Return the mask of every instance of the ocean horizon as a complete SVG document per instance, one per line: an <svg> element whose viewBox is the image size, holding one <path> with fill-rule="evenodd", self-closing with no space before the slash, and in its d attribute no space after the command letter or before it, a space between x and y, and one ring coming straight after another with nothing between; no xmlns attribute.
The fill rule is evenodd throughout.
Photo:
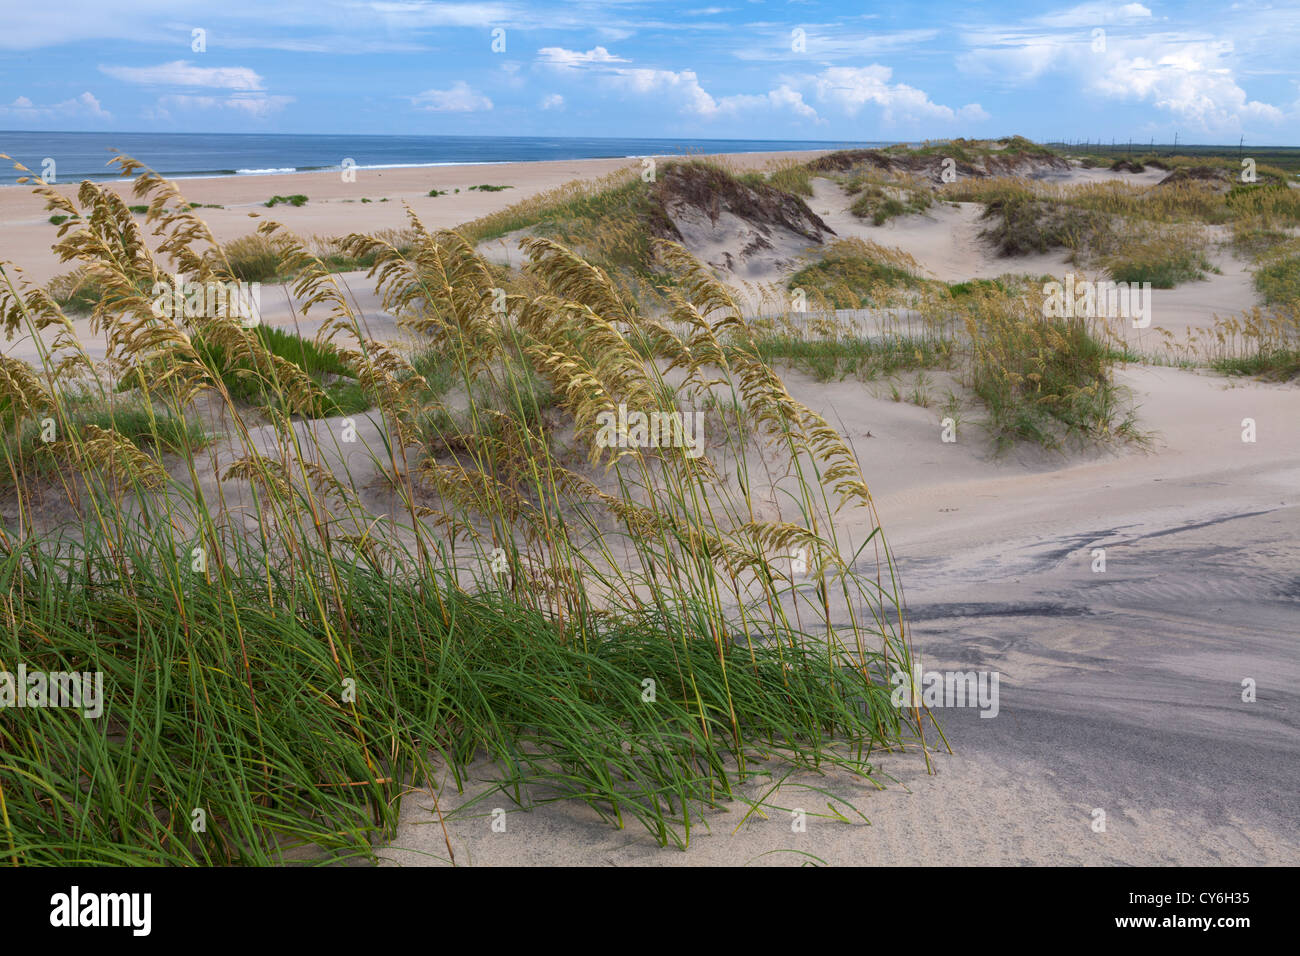
<svg viewBox="0 0 1300 956"><path fill-rule="evenodd" d="M134 158L169 178L200 178L242 175L268 175L337 170L350 158L358 169L459 165L719 153L770 152L886 146L892 141L819 141L739 139L363 135L66 132L0 131L0 150L39 175L47 158L54 160L57 182L118 179L115 168L107 165L116 151ZM0 171L0 184L14 185L22 174L7 163Z"/></svg>

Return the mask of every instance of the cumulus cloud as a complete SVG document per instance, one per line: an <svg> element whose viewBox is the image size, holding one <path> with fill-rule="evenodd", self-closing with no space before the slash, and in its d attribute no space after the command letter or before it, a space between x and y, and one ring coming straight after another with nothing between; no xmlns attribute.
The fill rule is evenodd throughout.
<svg viewBox="0 0 1300 956"><path fill-rule="evenodd" d="M1231 44L1213 43L1209 44L1190 44L1152 58L1141 56L1119 56L1093 80L1092 86L1104 95L1116 98L1147 100L1179 117L1208 129L1226 128L1246 119L1277 123L1285 117L1283 111L1272 105L1251 99L1221 64L1222 57L1231 50Z"/></svg>
<svg viewBox="0 0 1300 956"><path fill-rule="evenodd" d="M957 59L958 68L969 73L994 76L1014 85L1027 83L1051 72L1075 78L1082 89L1105 99L1146 102L1209 133L1234 130L1250 119L1275 124L1287 117L1283 109L1251 98L1237 81L1234 70L1235 49L1232 41L1193 41L1181 36L1127 36L1108 30L1103 43L1095 47L1089 33L1019 35L1011 31L981 36L979 46Z"/></svg>
<svg viewBox="0 0 1300 956"><path fill-rule="evenodd" d="M539 105L542 110L556 110L563 109L565 102L564 97L556 92L543 98Z"/></svg>
<svg viewBox="0 0 1300 956"><path fill-rule="evenodd" d="M718 102L700 84L696 73L691 70L678 71L644 68L618 68L610 72L604 81L604 85L614 89L641 95L654 94L671 98L681 103L684 111L708 117L718 112Z"/></svg>
<svg viewBox="0 0 1300 956"><path fill-rule="evenodd" d="M104 74L128 83L158 86L182 86L212 88L247 91L258 91L264 89L262 78L254 71L246 67L199 67L183 59L154 66L134 67L108 65L98 67Z"/></svg>
<svg viewBox="0 0 1300 956"><path fill-rule="evenodd" d="M1059 27L1103 26L1120 23L1131 23L1152 18L1152 11L1140 3L1128 3L1124 4L1097 2L1088 2L1063 11L1038 17L1034 21L1048 26Z"/></svg>
<svg viewBox="0 0 1300 956"><path fill-rule="evenodd" d="M987 119L988 115L977 103L955 108L934 103L925 92L905 84L891 82L892 70L877 64L866 67L829 67L820 73L782 77L782 82L765 93L715 95L704 87L695 71L625 66L628 61L599 46L585 52L549 47L538 51L541 64L564 71L586 70L595 74L600 87L630 95L657 97L665 102L676 103L682 112L704 118L734 116L742 113L787 112L815 123L825 122L805 96L808 89L818 100L853 117L869 104L879 107L885 122L898 123Z"/></svg>
<svg viewBox="0 0 1300 956"><path fill-rule="evenodd" d="M878 64L865 67L828 67L812 81L818 100L837 105L852 117L869 104L880 107L883 121L891 124L930 120L979 120L988 118L988 114L977 104L968 104L956 110L948 106L934 103L924 91L901 83L891 83L892 69Z"/></svg>
<svg viewBox="0 0 1300 956"><path fill-rule="evenodd" d="M18 96L9 104L0 106L0 117L19 119L37 120L55 118L76 118L96 120L112 120L111 113L103 109L100 102L94 95L87 91L75 97L47 106L38 106L26 96Z"/></svg>
<svg viewBox="0 0 1300 956"><path fill-rule="evenodd" d="M751 105L769 102L765 96L740 96L717 99L702 87L697 75L693 70L672 70L622 66L630 61L612 53L602 45L584 52L557 47L542 48L538 52L538 61L544 66L564 72L587 70L598 73L600 86L605 89L638 96L655 95L678 104L682 112L703 117L710 117Z"/></svg>
<svg viewBox="0 0 1300 956"><path fill-rule="evenodd" d="M489 98L475 91L464 81L457 81L447 90L429 89L410 98L415 108L435 112L473 112L493 110L493 103Z"/></svg>
<svg viewBox="0 0 1300 956"><path fill-rule="evenodd" d="M546 47L538 50L538 60L544 64L559 69L570 70L590 66L597 66L614 63L625 63L630 61L612 54L604 46L597 46L585 52L570 50L560 47Z"/></svg>
<svg viewBox="0 0 1300 956"><path fill-rule="evenodd" d="M163 119L172 119L176 113L184 114L199 111L224 111L257 119L263 119L279 111L294 101L294 96L270 95L258 92L225 96L189 94L171 94L160 97L152 116Z"/></svg>

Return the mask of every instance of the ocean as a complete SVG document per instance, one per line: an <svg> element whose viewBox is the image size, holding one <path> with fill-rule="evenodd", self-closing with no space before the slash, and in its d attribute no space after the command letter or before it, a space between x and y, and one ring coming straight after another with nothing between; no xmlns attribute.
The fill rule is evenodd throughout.
<svg viewBox="0 0 1300 956"><path fill-rule="evenodd" d="M880 142L702 139L351 135L66 132L0 131L0 153L8 154L40 176L46 159L53 159L56 182L114 179L116 167L106 167L115 150L137 159L162 174L174 178L287 173L338 169L350 158L358 169L577 159L870 147L888 145ZM0 184L11 185L22 175L0 159Z"/></svg>

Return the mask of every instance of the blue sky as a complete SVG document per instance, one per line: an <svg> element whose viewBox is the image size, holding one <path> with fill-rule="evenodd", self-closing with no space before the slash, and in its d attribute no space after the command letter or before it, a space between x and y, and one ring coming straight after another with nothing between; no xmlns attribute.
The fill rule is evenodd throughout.
<svg viewBox="0 0 1300 956"><path fill-rule="evenodd" d="M1300 3L1088 3L1058 5L1014 2L840 3L811 0L742 0L443 3L420 0L128 0L118 3L65 0L53 8L7 0L0 14L0 128L46 130L629 136L884 140L1017 134L1037 139L1076 138L1236 143L1239 136L1256 145L1300 145Z"/></svg>

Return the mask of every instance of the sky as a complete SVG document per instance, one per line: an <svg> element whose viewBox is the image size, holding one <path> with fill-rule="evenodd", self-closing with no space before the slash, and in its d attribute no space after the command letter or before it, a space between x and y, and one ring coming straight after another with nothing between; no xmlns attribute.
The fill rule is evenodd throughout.
<svg viewBox="0 0 1300 956"><path fill-rule="evenodd" d="M1041 141L1071 139L1205 143L1300 146L1300 2L1124 3L960 2L893 3L804 0L591 0L587 2L426 2L422 0L99 0L63 0L52 5L0 0L0 129L282 133L619 136L871 141L1022 135Z"/></svg>

